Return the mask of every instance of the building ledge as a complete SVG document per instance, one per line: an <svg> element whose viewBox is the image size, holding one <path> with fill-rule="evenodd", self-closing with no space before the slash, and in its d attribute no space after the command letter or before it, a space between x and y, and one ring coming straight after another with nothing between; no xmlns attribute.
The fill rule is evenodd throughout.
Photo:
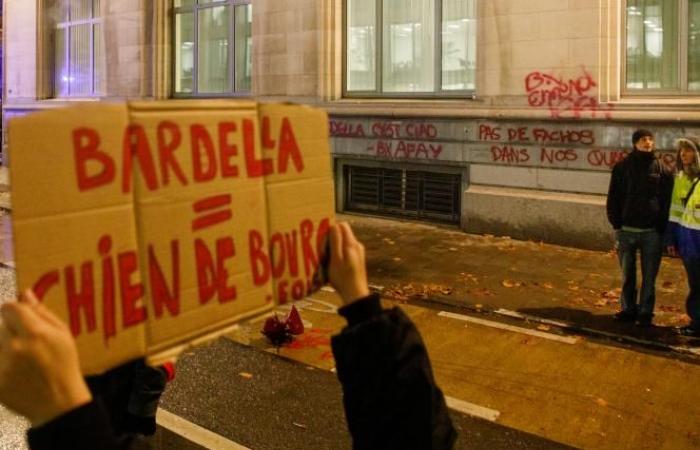
<svg viewBox="0 0 700 450"><path fill-rule="evenodd" d="M465 194L487 195L507 197L529 198L527 199L574 203L604 206L606 202L606 196L602 195L574 193L569 193L545 191L526 189L508 188L491 186L475 185L471 184Z"/></svg>

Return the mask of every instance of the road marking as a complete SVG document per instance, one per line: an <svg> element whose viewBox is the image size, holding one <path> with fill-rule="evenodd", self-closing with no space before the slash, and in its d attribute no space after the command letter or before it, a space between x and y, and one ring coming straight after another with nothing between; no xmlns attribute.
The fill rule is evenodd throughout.
<svg viewBox="0 0 700 450"><path fill-rule="evenodd" d="M159 407L156 416L157 424L186 439L205 448L225 450L250 450L249 448L236 443L228 439L202 427L186 420Z"/></svg>
<svg viewBox="0 0 700 450"><path fill-rule="evenodd" d="M497 314L520 319L533 319L533 316L529 316L518 312L506 309L500 308L494 311ZM559 327L565 328L571 326L567 323L563 322L544 318L536 317L537 322L547 324L553 325Z"/></svg>
<svg viewBox="0 0 700 450"><path fill-rule="evenodd" d="M698 356L700 356L700 348L687 347L683 346L671 346L671 350L672 349L678 352L685 353L689 353Z"/></svg>
<svg viewBox="0 0 700 450"><path fill-rule="evenodd" d="M463 413L472 416L495 422L500 415L499 411L495 410L458 399L449 396L445 396L447 406L452 409Z"/></svg>
<svg viewBox="0 0 700 450"><path fill-rule="evenodd" d="M503 324L499 322L491 321L453 313L442 311L437 315L441 316L478 324L494 328L525 334L568 344L575 344L579 341L579 337L562 336L530 329Z"/></svg>

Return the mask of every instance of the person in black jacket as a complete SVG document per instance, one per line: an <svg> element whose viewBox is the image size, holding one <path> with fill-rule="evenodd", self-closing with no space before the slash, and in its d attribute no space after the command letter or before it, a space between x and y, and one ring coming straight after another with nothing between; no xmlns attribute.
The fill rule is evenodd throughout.
<svg viewBox="0 0 700 450"><path fill-rule="evenodd" d="M427 353L419 333L408 317L398 309L382 310L378 295L369 293L366 274L364 246L356 240L348 224L340 223L330 229L330 259L328 271L330 281L342 298L344 305L338 312L348 320L348 326L331 341L338 375L343 388L346 417L355 449L450 449L456 440L456 433L448 415L443 394L435 383ZM94 398L81 375L75 343L66 325L38 301L29 289L18 302L6 303L0 309L5 326L0 329L0 403L28 418L32 426L28 433L29 446L33 450L66 449L80 450L97 449L109 450L141 448L148 444L137 435L117 435L100 398Z"/></svg>
<svg viewBox="0 0 700 450"><path fill-rule="evenodd" d="M661 261L663 242L662 237L668 221L670 201L673 184L672 174L664 165L656 154L654 137L650 131L641 129L634 132L632 139L634 149L628 157L618 163L613 167L607 199L607 213L609 221L615 231L616 246L622 273L621 311L614 316L617 320L625 322L635 322L639 326L651 326L655 303L655 281ZM636 284L636 252L640 252L642 280L638 303Z"/></svg>

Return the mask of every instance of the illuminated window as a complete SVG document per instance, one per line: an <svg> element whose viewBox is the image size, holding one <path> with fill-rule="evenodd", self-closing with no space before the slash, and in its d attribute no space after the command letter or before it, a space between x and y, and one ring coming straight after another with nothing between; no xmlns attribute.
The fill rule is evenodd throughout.
<svg viewBox="0 0 700 450"><path fill-rule="evenodd" d="M627 0L626 5L626 72L624 81L626 89L629 93L661 93L678 94L700 91L700 0Z"/></svg>
<svg viewBox="0 0 700 450"><path fill-rule="evenodd" d="M99 95L103 92L104 76L104 61L101 10L101 0L67 0L60 3L56 9L57 15L55 22L54 51L54 96L59 97L82 97Z"/></svg>
<svg viewBox="0 0 700 450"><path fill-rule="evenodd" d="M437 96L470 94L475 88L476 56L476 0L346 0L345 5L346 28L345 33L345 91L348 96Z"/></svg>
<svg viewBox="0 0 700 450"><path fill-rule="evenodd" d="M250 90L251 78L252 13L250 0L175 0L174 29L174 92L176 96L192 96L233 95L248 94Z"/></svg>

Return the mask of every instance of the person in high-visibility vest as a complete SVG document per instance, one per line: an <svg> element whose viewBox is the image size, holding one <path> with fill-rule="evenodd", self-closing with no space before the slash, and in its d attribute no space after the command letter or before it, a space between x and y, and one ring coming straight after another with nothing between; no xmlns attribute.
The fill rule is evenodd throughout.
<svg viewBox="0 0 700 450"><path fill-rule="evenodd" d="M700 179L700 145L697 138L687 137L677 140L677 165L678 173L675 178L670 211L670 225L667 242L667 252L671 255L679 255L682 259L686 271L689 291L686 301L686 311L691 320L690 324L678 329L679 333L686 336L700 336L700 190L696 187Z"/></svg>

